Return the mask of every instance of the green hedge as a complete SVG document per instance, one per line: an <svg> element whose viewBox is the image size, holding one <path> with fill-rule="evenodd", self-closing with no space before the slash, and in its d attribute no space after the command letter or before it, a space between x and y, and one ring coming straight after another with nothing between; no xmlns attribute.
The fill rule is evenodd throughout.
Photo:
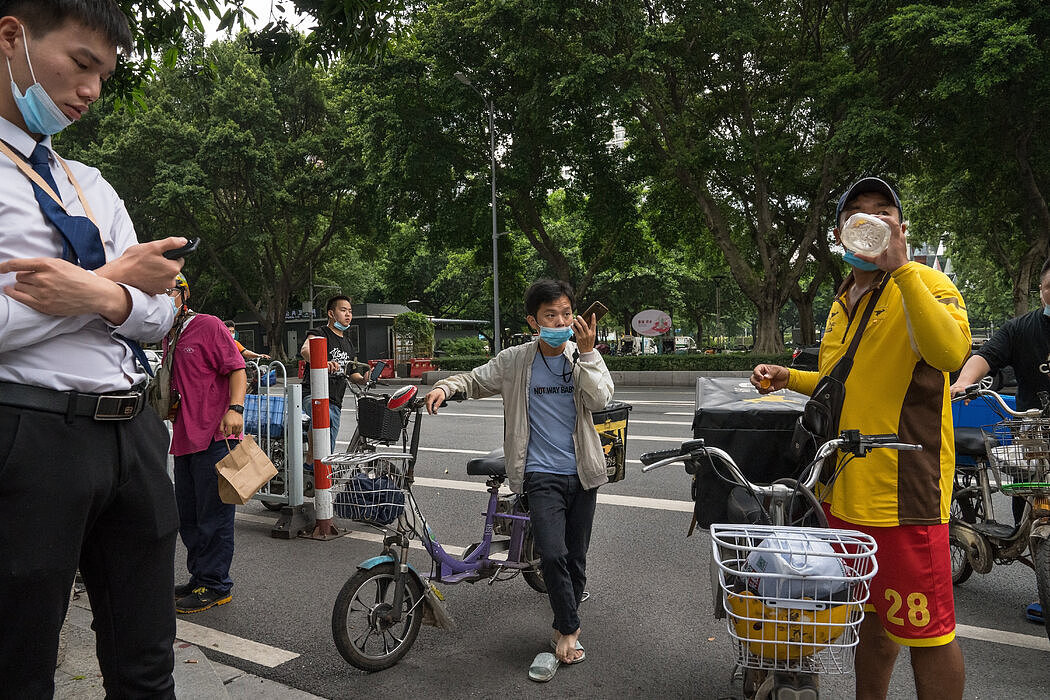
<svg viewBox="0 0 1050 700"><path fill-rule="evenodd" d="M605 362L611 371L673 371L748 371L758 364L764 363L788 365L791 359L790 352L779 355L730 354L687 354L604 356ZM468 371L487 362L489 358L485 356L436 357L435 362L440 370L457 371Z"/></svg>

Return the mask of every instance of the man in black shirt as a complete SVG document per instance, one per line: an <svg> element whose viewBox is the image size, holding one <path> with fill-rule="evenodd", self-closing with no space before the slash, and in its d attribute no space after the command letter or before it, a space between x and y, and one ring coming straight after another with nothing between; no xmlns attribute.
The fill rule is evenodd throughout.
<svg viewBox="0 0 1050 700"><path fill-rule="evenodd" d="M1046 260L1040 274L1040 296L1042 307L1007 322L967 361L952 389L953 395L961 393L965 388L990 372L999 370L1008 365L1013 367L1017 381L1017 410L1024 410L1042 407L1037 394L1042 391L1050 392L1050 260Z"/></svg>
<svg viewBox="0 0 1050 700"><path fill-rule="evenodd" d="M953 396L963 393L966 387L975 383L990 372L999 370L1008 365L1013 367L1017 382L1016 407L1018 411L1042 407L1039 397L1040 392L1050 392L1050 258L1040 270L1039 285L1041 308L1010 320L1000 328L968 360L950 390ZM1016 497L1013 502L1014 521L1019 521L1023 515L1025 499ZM1039 603L1029 605L1029 617L1034 620L1043 616Z"/></svg>
<svg viewBox="0 0 1050 700"><path fill-rule="evenodd" d="M339 430L343 398L346 390L346 379L362 385L366 382L365 377L354 369L357 353L357 349L345 334L352 320L352 303L348 297L341 295L330 298L327 304L327 326L307 331L307 338L300 351L308 366L310 361L310 337L323 337L327 340L329 377L330 443L331 453L335 452L337 435ZM303 405L307 406L311 392L309 369L304 372L303 383Z"/></svg>

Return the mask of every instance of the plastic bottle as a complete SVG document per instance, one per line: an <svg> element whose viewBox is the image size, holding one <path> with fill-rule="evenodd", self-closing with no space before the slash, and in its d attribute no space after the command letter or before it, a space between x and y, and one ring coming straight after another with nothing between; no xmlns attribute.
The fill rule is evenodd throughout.
<svg viewBox="0 0 1050 700"><path fill-rule="evenodd" d="M854 252L873 257L881 254L888 246L891 234L891 230L888 224L875 216L862 213L858 213L850 216L840 231L840 236L843 246Z"/></svg>

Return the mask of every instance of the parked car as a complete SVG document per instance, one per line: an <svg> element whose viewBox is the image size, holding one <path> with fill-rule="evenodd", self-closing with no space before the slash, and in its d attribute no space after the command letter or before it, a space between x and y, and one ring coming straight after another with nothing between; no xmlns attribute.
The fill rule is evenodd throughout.
<svg viewBox="0 0 1050 700"><path fill-rule="evenodd" d="M155 374L162 362L162 355L158 350L144 349L144 352L149 363L151 371Z"/></svg>
<svg viewBox="0 0 1050 700"><path fill-rule="evenodd" d="M793 368L805 371L815 371L818 369L819 343L812 346L795 348L790 365Z"/></svg>
<svg viewBox="0 0 1050 700"><path fill-rule="evenodd" d="M697 352L697 348L695 339L689 336L676 336L674 339L674 352L680 354Z"/></svg>

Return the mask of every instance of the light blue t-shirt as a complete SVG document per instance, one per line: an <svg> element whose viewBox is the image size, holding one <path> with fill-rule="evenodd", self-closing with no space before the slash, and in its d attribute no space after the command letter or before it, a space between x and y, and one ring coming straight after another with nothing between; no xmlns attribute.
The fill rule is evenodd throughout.
<svg viewBox="0 0 1050 700"><path fill-rule="evenodd" d="M577 473L576 459L573 438L576 419L576 412L573 393L572 363L563 355L545 358L537 350L532 367L529 390L528 414L530 434L527 450L525 471L573 475Z"/></svg>

